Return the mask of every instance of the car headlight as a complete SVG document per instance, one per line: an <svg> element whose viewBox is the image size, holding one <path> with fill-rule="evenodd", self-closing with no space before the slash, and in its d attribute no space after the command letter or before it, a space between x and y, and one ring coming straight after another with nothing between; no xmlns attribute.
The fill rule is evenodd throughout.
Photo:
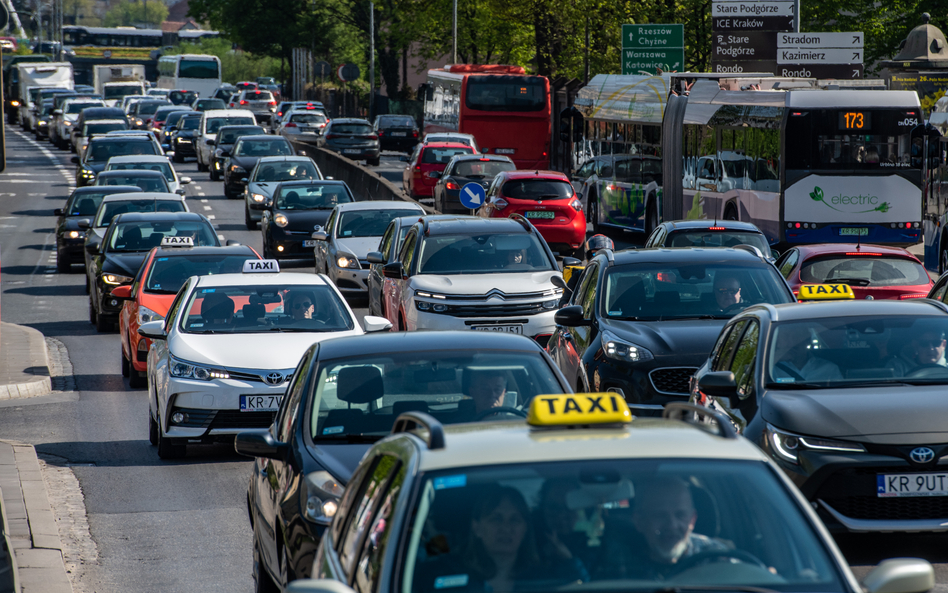
<svg viewBox="0 0 948 593"><path fill-rule="evenodd" d="M84 239L86 234L82 231L72 230L65 233L66 238L73 239Z"/></svg>
<svg viewBox="0 0 948 593"><path fill-rule="evenodd" d="M624 362L642 362L650 360L654 358L650 351L642 347L618 338L616 335L609 331L603 331L601 336L602 348L605 355L612 359Z"/></svg>
<svg viewBox="0 0 948 593"><path fill-rule="evenodd" d="M155 321L159 321L165 318L154 311L148 308L143 306L139 306L138 311L138 321L139 325L150 322Z"/></svg>
<svg viewBox="0 0 948 593"><path fill-rule="evenodd" d="M102 277L103 282L110 285L127 284L133 282L135 278L127 276L115 274L104 274Z"/></svg>
<svg viewBox="0 0 948 593"><path fill-rule="evenodd" d="M231 165L230 169L231 173L245 173L245 170L237 165Z"/></svg>
<svg viewBox="0 0 948 593"><path fill-rule="evenodd" d="M415 298L415 303L417 310L426 312L431 311L438 313L444 313L447 309L447 305L442 303L433 303L416 299Z"/></svg>
<svg viewBox="0 0 948 593"><path fill-rule="evenodd" d="M251 193L251 198L254 202L259 203L263 203L266 199L267 198L263 195L258 193L253 193L252 195Z"/></svg>
<svg viewBox="0 0 948 593"><path fill-rule="evenodd" d="M849 442L794 434L777 429L771 425L767 424L765 430L765 437L768 444L773 450L777 457L786 462L794 464L798 464L798 453L806 450L843 453L847 452L856 453L865 453L865 449L861 444Z"/></svg>
<svg viewBox="0 0 948 593"><path fill-rule="evenodd" d="M304 515L308 520L327 525L332 519L338 508L338 502L344 491L344 486L330 474L325 471L315 471L306 475L304 479L305 488L301 490L306 497L303 506Z"/></svg>
<svg viewBox="0 0 948 593"><path fill-rule="evenodd" d="M560 302L559 298L550 300L544 301L542 305L545 310L552 310L558 308Z"/></svg>
<svg viewBox="0 0 948 593"><path fill-rule="evenodd" d="M134 124L139 126L143 124L143 120L135 118L137 119L134 120Z"/></svg>
<svg viewBox="0 0 948 593"><path fill-rule="evenodd" d="M93 179L96 177L96 173L93 171L89 169L83 168L80 172L80 176L85 178L88 179Z"/></svg>
<svg viewBox="0 0 948 593"><path fill-rule="evenodd" d="M68 127L73 125L73 122L69 121L63 121L63 125Z"/></svg>
<svg viewBox="0 0 948 593"><path fill-rule="evenodd" d="M278 214L274 216L274 223L278 226L282 228L287 226L288 220L286 216L282 213L278 213Z"/></svg>
<svg viewBox="0 0 948 593"><path fill-rule="evenodd" d="M36 125L43 126L47 125L47 122L44 120L39 120Z"/></svg>
<svg viewBox="0 0 948 593"><path fill-rule="evenodd" d="M348 269L346 268L356 269L360 269L360 264L358 260L355 256L343 254L337 258L336 263L339 268Z"/></svg>
<svg viewBox="0 0 948 593"><path fill-rule="evenodd" d="M183 378L188 378L207 381L218 379L228 379L229 375L225 370L191 363L170 356L169 365L169 372L172 377Z"/></svg>

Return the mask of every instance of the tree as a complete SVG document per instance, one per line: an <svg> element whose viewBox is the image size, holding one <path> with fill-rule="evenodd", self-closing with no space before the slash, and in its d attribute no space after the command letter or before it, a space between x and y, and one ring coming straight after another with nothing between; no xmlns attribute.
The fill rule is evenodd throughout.
<svg viewBox="0 0 948 593"><path fill-rule="evenodd" d="M103 20L103 26L109 27L146 25L152 28L160 28L160 24L168 17L168 9L161 0L120 0L120 2L109 9Z"/></svg>
<svg viewBox="0 0 948 593"><path fill-rule="evenodd" d="M96 14L95 7L95 0L63 0L63 8L64 20L68 23L87 26L100 26L103 20Z"/></svg>

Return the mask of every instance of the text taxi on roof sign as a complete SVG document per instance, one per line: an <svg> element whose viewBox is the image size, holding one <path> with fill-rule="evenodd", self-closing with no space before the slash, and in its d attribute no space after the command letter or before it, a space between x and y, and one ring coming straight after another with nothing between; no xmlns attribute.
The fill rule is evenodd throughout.
<svg viewBox="0 0 948 593"><path fill-rule="evenodd" d="M194 238L191 236L164 236L161 241L161 247L165 248L172 247L194 247Z"/></svg>
<svg viewBox="0 0 948 593"><path fill-rule="evenodd" d="M614 393L584 393L578 394L538 395L531 400L527 421L532 426L556 426L619 423L626 423L632 420L631 412L625 401Z"/></svg>
<svg viewBox="0 0 948 593"><path fill-rule="evenodd" d="M243 273L276 273L280 272L280 267L278 261L273 259L262 260L245 260L242 270Z"/></svg>
<svg viewBox="0 0 948 593"><path fill-rule="evenodd" d="M852 288L847 284L804 284L799 287L798 302L837 300L847 300L855 298Z"/></svg>

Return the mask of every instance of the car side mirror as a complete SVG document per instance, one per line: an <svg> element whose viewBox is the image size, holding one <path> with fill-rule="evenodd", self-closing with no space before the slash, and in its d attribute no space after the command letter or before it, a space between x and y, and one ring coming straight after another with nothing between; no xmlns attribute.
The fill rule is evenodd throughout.
<svg viewBox="0 0 948 593"><path fill-rule="evenodd" d="M775 261L780 255L780 251L779 251L775 249L771 249L771 256Z"/></svg>
<svg viewBox="0 0 948 593"><path fill-rule="evenodd" d="M96 243L87 243L85 246L85 251L91 255L95 255L99 253L98 244Z"/></svg>
<svg viewBox="0 0 948 593"><path fill-rule="evenodd" d="M193 180L189 177L182 177L178 180L180 184L185 185L190 184Z"/></svg>
<svg viewBox="0 0 948 593"><path fill-rule="evenodd" d="M440 179L442 177L442 173L437 171L433 171L429 173L429 177L436 179Z"/></svg>
<svg viewBox="0 0 948 593"><path fill-rule="evenodd" d="M383 256L380 252L368 252L366 260L371 264L380 264L384 265L386 262Z"/></svg>
<svg viewBox="0 0 948 593"><path fill-rule="evenodd" d="M250 457L260 457L269 459L280 460L284 460L289 448L287 444L275 440L269 432L265 433L253 433L246 432L242 433L238 433L235 440L235 449L237 453Z"/></svg>
<svg viewBox="0 0 948 593"><path fill-rule="evenodd" d="M138 331L139 335L154 340L162 340L167 339L167 334L164 328L164 320L158 320L145 323L140 325Z"/></svg>
<svg viewBox="0 0 948 593"><path fill-rule="evenodd" d="M243 244L235 240L226 240L225 245L228 246L240 246Z"/></svg>
<svg viewBox="0 0 948 593"><path fill-rule="evenodd" d="M248 183L248 178L246 177L244 177L240 179L240 182L246 184Z"/></svg>
<svg viewBox="0 0 948 593"><path fill-rule="evenodd" d="M90 228L91 228L91 220L87 218L82 218L84 219L79 219L76 223L78 227L78 228L86 230Z"/></svg>
<svg viewBox="0 0 948 593"><path fill-rule="evenodd" d="M576 258L570 257L564 257L562 261L564 267L582 266L582 261Z"/></svg>
<svg viewBox="0 0 948 593"><path fill-rule="evenodd" d="M328 236L327 232L322 230L317 230L319 231L314 231L311 235L311 239L318 241L328 241Z"/></svg>
<svg viewBox="0 0 948 593"><path fill-rule="evenodd" d="M185 190L182 188L176 189L174 193L178 195L185 196Z"/></svg>
<svg viewBox="0 0 948 593"><path fill-rule="evenodd" d="M366 333L370 333L389 330L394 326L387 318L368 315L363 320L363 326Z"/></svg>
<svg viewBox="0 0 948 593"><path fill-rule="evenodd" d="M732 406L737 405L733 400L737 397L735 378L733 372L729 371L716 371L709 372L700 377L698 381L698 387L700 391L709 396L725 398L732 400Z"/></svg>
<svg viewBox="0 0 948 593"><path fill-rule="evenodd" d="M557 311L554 316L554 322L558 325L566 327L579 327L592 325L591 320L584 318L582 305L571 305L563 308Z"/></svg>
<svg viewBox="0 0 948 593"><path fill-rule="evenodd" d="M80 162L80 160L78 156L73 156L72 158L71 156L70 162L73 164L79 164Z"/></svg>
<svg viewBox="0 0 948 593"><path fill-rule="evenodd" d="M55 116L62 115L62 113L63 113L61 109L55 109L57 110L53 110L52 113Z"/></svg>
<svg viewBox="0 0 948 593"><path fill-rule="evenodd" d="M401 262L393 262L388 264L384 265L382 272L384 277L388 278L397 279L402 279L404 276L404 272L403 267Z"/></svg>
<svg viewBox="0 0 948 593"><path fill-rule="evenodd" d="M354 593L353 589L342 583L334 580L326 579L302 579L290 582L286 589L286 593Z"/></svg>
<svg viewBox="0 0 948 593"><path fill-rule="evenodd" d="M868 573L861 583L867 593L923 593L934 588L935 584L934 569L928 561L914 558L897 558L885 560Z"/></svg>
<svg viewBox="0 0 948 593"><path fill-rule="evenodd" d="M231 156L230 152L225 150L226 151L222 151L220 155L223 158L229 157Z"/></svg>
<svg viewBox="0 0 948 593"><path fill-rule="evenodd" d="M210 146L214 146L216 145L216 141L213 139L207 139L205 142L206 145Z"/></svg>
<svg viewBox="0 0 948 593"><path fill-rule="evenodd" d="M111 291L110 295L115 298L122 300L129 300L132 298L131 293L131 285L124 285L115 288Z"/></svg>
<svg viewBox="0 0 948 593"><path fill-rule="evenodd" d="M565 290L569 287L563 277L558 275L553 275L550 279L551 284L558 288Z"/></svg>
<svg viewBox="0 0 948 593"><path fill-rule="evenodd" d="M58 208L54 209L54 215L57 216L63 216L64 214L64 209L62 208Z"/></svg>

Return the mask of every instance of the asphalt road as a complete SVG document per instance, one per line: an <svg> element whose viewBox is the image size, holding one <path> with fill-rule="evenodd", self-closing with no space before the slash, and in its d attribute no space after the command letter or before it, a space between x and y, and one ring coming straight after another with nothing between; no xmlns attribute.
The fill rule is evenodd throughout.
<svg viewBox="0 0 948 593"><path fill-rule="evenodd" d="M78 391L38 398L0 403L0 438L31 443L52 462L71 466L81 485L92 536L98 550L98 560L78 567L81 590L100 593L169 592L251 592L251 533L244 498L252 464L225 446L190 447L186 460L162 462L147 441L147 392L130 389L120 373L118 335L97 333L88 321L88 302L79 265L69 274L56 274L52 209L62 206L75 174L67 154L11 129L7 129L7 170L0 175L0 270L3 321L31 326L66 344ZM885 557L920 556L935 562L940 591L948 591L948 549L944 536L884 535L843 538L844 551L860 575ZM191 208L210 217L221 235L262 250L260 233L245 230L241 201L224 199L221 183L213 183L190 162L177 168L195 181L186 187ZM386 156L377 171L398 183L404 164L395 156ZM620 248L639 242L626 233L614 236ZM285 263L282 267L311 272L311 262Z"/></svg>

